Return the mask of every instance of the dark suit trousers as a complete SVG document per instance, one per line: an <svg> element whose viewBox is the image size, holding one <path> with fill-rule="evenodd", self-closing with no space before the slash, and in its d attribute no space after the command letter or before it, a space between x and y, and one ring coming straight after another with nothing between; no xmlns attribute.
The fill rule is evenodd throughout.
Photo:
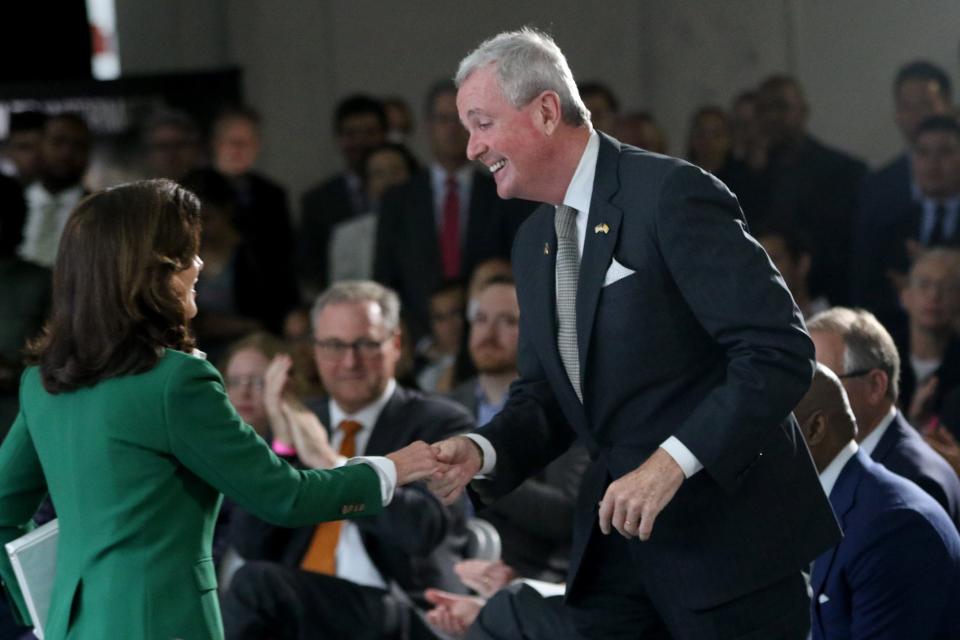
<svg viewBox="0 0 960 640"><path fill-rule="evenodd" d="M679 604L677 595L682 586L668 576L652 575L643 571L638 539L627 540L615 531L606 537L596 529L577 580L585 581L577 588L581 596L570 606L570 618L581 635L588 638L602 638L611 640L672 638L676 640L805 640L810 624L809 602L804 581L800 573L730 601L705 610L689 610Z"/></svg>
<svg viewBox="0 0 960 640"><path fill-rule="evenodd" d="M230 589L222 598L222 614L226 640L261 640L265 638L280 640L379 640L383 638L423 640L436 638L413 609L384 590L363 586L332 576L312 573L270 562L252 561L242 566L234 576Z"/></svg>

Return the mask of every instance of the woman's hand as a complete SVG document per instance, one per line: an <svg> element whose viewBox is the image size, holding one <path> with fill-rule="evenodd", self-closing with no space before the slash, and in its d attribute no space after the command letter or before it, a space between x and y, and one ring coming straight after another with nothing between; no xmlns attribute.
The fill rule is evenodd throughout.
<svg viewBox="0 0 960 640"><path fill-rule="evenodd" d="M394 462L397 473L397 484L400 486L430 477L436 472L443 470L447 467L438 461L433 447L422 441L416 441L405 447L385 456Z"/></svg>

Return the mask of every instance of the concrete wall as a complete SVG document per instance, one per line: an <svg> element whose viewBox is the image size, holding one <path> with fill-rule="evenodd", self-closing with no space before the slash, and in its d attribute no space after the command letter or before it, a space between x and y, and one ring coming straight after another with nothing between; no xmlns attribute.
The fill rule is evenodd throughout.
<svg viewBox="0 0 960 640"><path fill-rule="evenodd" d="M921 3L884 0L615 0L589 4L574 0L531 0L521 3L474 3L437 0L390 2L375 0L210 0L200 3L183 0L118 0L118 29L123 73L204 69L228 64L244 68L246 95L266 115L266 146L261 166L290 187L295 197L320 177L340 168L330 134L330 113L338 97L356 90L403 96L419 111L424 90L437 78L451 75L462 54L496 31L531 24L549 30L563 48L578 79L601 79L615 88L626 108L650 108L666 126L673 153L682 153L688 118L697 105L709 102L725 105L739 92L776 70L795 73L805 86L812 108L811 129L826 142L851 151L876 165L902 146L891 119L890 80L899 63L924 56L957 75L960 3L955 0L925 0Z"/></svg>

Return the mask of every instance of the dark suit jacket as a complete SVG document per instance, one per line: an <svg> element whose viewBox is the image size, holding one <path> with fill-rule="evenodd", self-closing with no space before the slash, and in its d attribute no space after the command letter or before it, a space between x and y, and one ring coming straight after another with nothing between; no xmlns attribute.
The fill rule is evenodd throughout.
<svg viewBox="0 0 960 640"><path fill-rule="evenodd" d="M501 536L503 561L514 568L524 577L553 582L565 581L567 575L574 511L583 475L589 463L588 453L582 445L574 444L568 451L552 462L539 473L528 479L506 496L478 512L477 516L493 524ZM450 397L464 406L476 417L477 413L476 379L470 379L450 392Z"/></svg>
<svg viewBox="0 0 960 640"><path fill-rule="evenodd" d="M359 526L364 545L374 564L386 580L395 582L418 601L424 588L433 587L461 592L465 589L451 568L462 558L462 549L466 542L462 505L447 509L421 484L398 487L391 503L378 515ZM474 423L466 412L452 402L398 387L376 422L364 453L368 455L385 455L419 439L432 442L469 430ZM234 545L241 556L249 560L269 560L293 567L299 566L312 538L314 527L288 529L272 526L243 511L235 514L231 530ZM324 425L329 425L328 404L325 400L314 407Z"/></svg>
<svg viewBox="0 0 960 640"><path fill-rule="evenodd" d="M405 184L389 191L383 198L378 219L374 267L375 280L399 291L410 330L416 339L429 333L429 298L442 283L443 275L437 226L434 211L434 199L429 171L422 171ZM515 232L534 205L523 201L504 201L498 198L495 184L489 176L477 171L472 182L466 233L462 244L461 275L467 278L475 265L485 259L496 256L509 257Z"/></svg>
<svg viewBox="0 0 960 640"><path fill-rule="evenodd" d="M912 189L912 173L909 155L904 152L882 168L866 176L860 191L854 229L850 282L852 304L867 308L876 313L879 305L889 304L889 300L878 297L886 291L877 292L875 282L884 274L878 273L877 254L886 249L884 231L898 225L914 203Z"/></svg>
<svg viewBox="0 0 960 640"><path fill-rule="evenodd" d="M812 295L824 295L834 304L846 304L848 300L849 264L858 193L868 168L863 162L840 151L826 146L809 135L791 155L779 161L774 154L764 175L768 188L767 215L786 219L805 232L811 244L812 256L809 284Z"/></svg>
<svg viewBox="0 0 960 640"><path fill-rule="evenodd" d="M791 411L810 384L815 353L796 307L765 253L748 234L735 198L718 180L688 163L639 150L602 135L577 291L576 316L584 403L579 402L562 365L556 344L554 207L540 207L520 229L512 253L521 313L519 365L520 376L501 415L477 432L489 438L499 455L493 479L471 483L477 499L487 503L505 494L565 450L577 437L594 459L584 478L575 519L568 597L576 599L581 561L592 537L598 535L597 506L611 480L637 468L668 436L676 435L706 467L684 483L657 520L651 539L636 547L642 567L678 606L697 608L720 604L796 573L839 537L836 524ZM636 272L604 287L604 278L612 259Z"/></svg>
<svg viewBox="0 0 960 640"><path fill-rule="evenodd" d="M844 467L829 497L844 530L843 541L816 559L812 573L812 636L814 640L830 638L923 639L960 638L960 537L943 509L915 485L888 471L859 450Z"/></svg>
<svg viewBox="0 0 960 640"><path fill-rule="evenodd" d="M354 209L344 174L338 174L305 192L302 197L300 227L297 251L300 276L310 287L320 291L328 284L328 254L331 231L336 224L362 212Z"/></svg>
<svg viewBox="0 0 960 640"><path fill-rule="evenodd" d="M882 464L889 470L915 483L942 506L956 526L960 527L960 480L947 462L923 440L919 433L909 424L904 416L898 411L895 417L871 454L873 460Z"/></svg>

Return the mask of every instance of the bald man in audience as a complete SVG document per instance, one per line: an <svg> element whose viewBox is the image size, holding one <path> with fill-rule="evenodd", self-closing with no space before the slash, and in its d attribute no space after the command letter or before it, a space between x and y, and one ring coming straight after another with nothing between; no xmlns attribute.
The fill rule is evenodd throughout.
<svg viewBox="0 0 960 640"><path fill-rule="evenodd" d="M960 536L942 508L916 485L872 461L856 442L857 425L842 383L828 367L818 363L812 385L795 410L804 437L810 449L824 489L845 533L841 542L815 560L811 576L812 598L812 640L850 638L933 640L960 637Z"/></svg>
<svg viewBox="0 0 960 640"><path fill-rule="evenodd" d="M960 528L960 480L946 461L928 445L896 406L900 387L900 358L892 337L869 311L836 307L813 316L806 324L815 345L817 361L829 367L842 382L859 428L857 439L864 453L893 472L917 484L943 507L956 525Z"/></svg>

